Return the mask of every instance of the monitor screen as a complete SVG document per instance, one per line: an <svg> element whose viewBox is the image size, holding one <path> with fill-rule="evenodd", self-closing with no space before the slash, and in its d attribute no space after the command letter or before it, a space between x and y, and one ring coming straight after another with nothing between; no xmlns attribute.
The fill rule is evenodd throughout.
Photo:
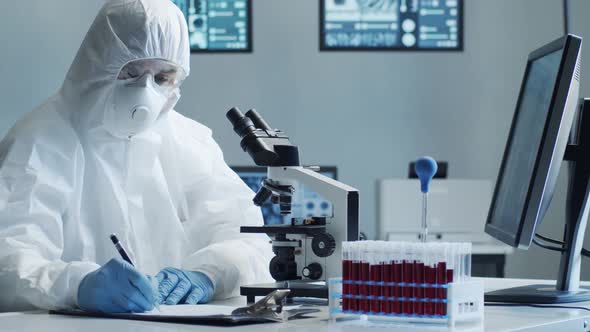
<svg viewBox="0 0 590 332"><path fill-rule="evenodd" d="M463 50L463 0L320 0L320 49L325 50Z"/></svg>
<svg viewBox="0 0 590 332"><path fill-rule="evenodd" d="M527 197L532 181L538 153L542 140L545 127L551 107L550 106L560 66L563 50L558 50L530 62L528 74L524 82L523 90L514 125L512 140L510 145L507 149L506 159L502 178L498 180L495 206L490 219L496 227L514 235L518 232L521 216L525 210L527 202Z"/></svg>
<svg viewBox="0 0 590 332"><path fill-rule="evenodd" d="M510 131L487 220L485 231L500 241L520 249L528 249L532 242L541 247L562 252L555 286L548 284L526 285L486 292L485 302L524 303L536 303L547 304L586 301L590 300L590 293L580 287L581 252L587 217L583 208L587 187L587 168L580 172L576 162L585 162L584 150L567 149L578 145L569 146L571 131L577 109L579 93L581 38L574 35L568 34L549 43L534 51L529 55ZM556 187L563 160L574 161L574 176L570 173L567 207L569 211L563 215L566 224L562 242L545 237L535 232L546 214ZM552 243L554 247L544 243Z"/></svg>
<svg viewBox="0 0 590 332"><path fill-rule="evenodd" d="M187 20L191 50L193 52L246 52L251 51L252 34L251 33L251 0L172 0L181 10Z"/></svg>
<svg viewBox="0 0 590 332"><path fill-rule="evenodd" d="M536 228L543 219L552 198L570 134L579 94L579 52L581 45L581 39L571 35L558 39L534 51L529 55L510 131L487 220L486 232L509 245L523 249L528 248L533 240Z"/></svg>
<svg viewBox="0 0 590 332"><path fill-rule="evenodd" d="M315 217L332 216L333 211L331 202L323 198L312 190L304 186L300 189L296 188L294 202L291 215L281 216L279 210L279 206L268 201L264 203L261 207L265 225L288 224L291 222L291 218L296 217ZM236 166L231 167L240 177L254 192L258 191L263 181L267 176L267 170L263 167L242 167ZM320 167L320 174L333 179L337 179L337 171L336 167Z"/></svg>

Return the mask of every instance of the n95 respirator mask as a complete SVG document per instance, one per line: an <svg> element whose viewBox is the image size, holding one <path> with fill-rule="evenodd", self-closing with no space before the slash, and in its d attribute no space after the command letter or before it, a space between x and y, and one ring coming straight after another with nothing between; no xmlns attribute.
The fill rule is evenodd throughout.
<svg viewBox="0 0 590 332"><path fill-rule="evenodd" d="M113 135L120 138L128 138L138 134L146 130L154 125L161 114L166 111L172 109L180 97L178 90L159 86L155 83L152 75L147 74L136 80L117 80L113 92L110 106L105 113L103 121L105 128Z"/></svg>

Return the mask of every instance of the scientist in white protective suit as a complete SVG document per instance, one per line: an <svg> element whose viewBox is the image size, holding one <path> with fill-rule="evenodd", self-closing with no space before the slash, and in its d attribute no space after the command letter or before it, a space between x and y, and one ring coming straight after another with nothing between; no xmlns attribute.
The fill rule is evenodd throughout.
<svg viewBox="0 0 590 332"><path fill-rule="evenodd" d="M266 236L239 234L240 225L262 225L261 212L252 203L253 193L225 163L220 149L208 128L172 110L180 97L179 86L189 73L190 54L186 21L178 8L170 0L115 0L106 3L91 26L58 93L18 122L0 144L0 312L38 308L52 309L75 308L101 312L139 312L151 310L157 304L205 303L213 298L236 296L240 285L270 281L268 264L272 251ZM115 232L128 251L134 266L120 259L108 236Z"/></svg>

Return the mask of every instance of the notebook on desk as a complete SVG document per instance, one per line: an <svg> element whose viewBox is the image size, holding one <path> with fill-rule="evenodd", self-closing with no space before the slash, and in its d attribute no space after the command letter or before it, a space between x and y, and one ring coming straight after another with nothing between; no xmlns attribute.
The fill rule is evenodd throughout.
<svg viewBox="0 0 590 332"><path fill-rule="evenodd" d="M202 305L181 305L171 306L163 305L158 308L148 312L142 313L131 313L111 314L88 312L81 310L58 310L49 312L53 314L118 319L148 321L202 325L211 325L226 326L254 324L276 322L270 319L259 316L233 315L231 314L238 307L214 305ZM320 310L314 309L296 309L297 313L289 318L300 318L307 314L318 312Z"/></svg>

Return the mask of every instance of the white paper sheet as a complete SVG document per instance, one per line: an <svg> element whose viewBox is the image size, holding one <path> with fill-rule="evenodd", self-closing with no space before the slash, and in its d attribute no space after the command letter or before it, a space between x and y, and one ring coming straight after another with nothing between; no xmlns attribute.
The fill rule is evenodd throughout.
<svg viewBox="0 0 590 332"><path fill-rule="evenodd" d="M233 310L237 308L232 306L212 305L201 304L199 305L161 305L157 308L151 311L143 313L136 313L132 315L162 316L160 317L173 316L189 316L194 317L214 315L230 315Z"/></svg>

